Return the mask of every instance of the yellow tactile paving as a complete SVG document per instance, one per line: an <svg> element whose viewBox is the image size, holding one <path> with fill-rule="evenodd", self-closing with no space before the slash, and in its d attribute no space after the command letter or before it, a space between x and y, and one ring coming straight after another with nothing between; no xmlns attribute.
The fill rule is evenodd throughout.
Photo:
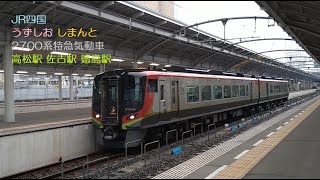
<svg viewBox="0 0 320 180"><path fill-rule="evenodd" d="M245 176L248 171L250 170L278 144L296 127L308 116L320 105L320 100L318 100L305 110L299 115L287 124L283 126L280 130L276 131L273 135L269 137L251 150L245 154L239 159L234 162L229 166L225 169L219 172L213 179L239 179Z"/></svg>

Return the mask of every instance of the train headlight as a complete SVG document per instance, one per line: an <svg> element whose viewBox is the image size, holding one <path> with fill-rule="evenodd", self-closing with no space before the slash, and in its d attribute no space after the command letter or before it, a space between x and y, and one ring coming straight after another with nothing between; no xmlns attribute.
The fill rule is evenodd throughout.
<svg viewBox="0 0 320 180"><path fill-rule="evenodd" d="M138 114L132 114L134 115L127 116L127 120L132 120L138 117Z"/></svg>
<svg viewBox="0 0 320 180"><path fill-rule="evenodd" d="M98 114L95 115L96 118L100 118L100 115Z"/></svg>

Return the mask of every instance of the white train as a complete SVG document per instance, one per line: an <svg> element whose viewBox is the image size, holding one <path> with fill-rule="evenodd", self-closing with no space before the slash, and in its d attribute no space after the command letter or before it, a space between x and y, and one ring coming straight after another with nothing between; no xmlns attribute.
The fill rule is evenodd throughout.
<svg viewBox="0 0 320 180"><path fill-rule="evenodd" d="M251 114L253 109L257 113L260 107L265 108L282 103L288 99L289 92L288 81L281 80L262 77L258 78L254 76L246 77L245 75L238 73L237 74L214 71L203 72L187 70L180 67L172 67L162 71L136 70L119 70L102 73L96 76L94 81L92 107L92 114L93 122L100 131L96 131L100 142L109 147L114 148L124 147L125 143L129 142L133 140L142 139L148 141L160 134L165 137L167 131L171 129L179 129L180 132L190 129L196 123L208 124L214 122L219 123L223 123L234 120ZM131 145L134 146L139 144L137 143Z"/></svg>

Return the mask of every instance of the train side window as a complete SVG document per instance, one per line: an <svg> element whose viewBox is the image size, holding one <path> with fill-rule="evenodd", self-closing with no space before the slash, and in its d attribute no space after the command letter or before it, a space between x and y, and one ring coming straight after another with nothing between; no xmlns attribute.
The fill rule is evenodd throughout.
<svg viewBox="0 0 320 180"><path fill-rule="evenodd" d="M187 86L187 102L195 102L199 101L199 86Z"/></svg>
<svg viewBox="0 0 320 180"><path fill-rule="evenodd" d="M231 86L227 85L225 85L224 88L224 98L230 98L231 96Z"/></svg>
<svg viewBox="0 0 320 180"><path fill-rule="evenodd" d="M270 85L270 93L273 93L273 85Z"/></svg>
<svg viewBox="0 0 320 180"><path fill-rule="evenodd" d="M232 88L232 97L238 97L239 95L239 89L238 85L233 85Z"/></svg>
<svg viewBox="0 0 320 180"><path fill-rule="evenodd" d="M245 85L240 85L240 96L245 96Z"/></svg>
<svg viewBox="0 0 320 180"><path fill-rule="evenodd" d="M214 99L222 99L222 87L217 85L213 87Z"/></svg>
<svg viewBox="0 0 320 180"><path fill-rule="evenodd" d="M161 85L160 89L161 97L160 95L160 100L164 100L164 85Z"/></svg>
<svg viewBox="0 0 320 180"><path fill-rule="evenodd" d="M274 84L272 88L273 89L273 93L276 93L276 86Z"/></svg>
<svg viewBox="0 0 320 180"><path fill-rule="evenodd" d="M249 96L249 87L250 86L246 85L246 96Z"/></svg>
<svg viewBox="0 0 320 180"><path fill-rule="evenodd" d="M195 86L195 101L199 101L199 86Z"/></svg>
<svg viewBox="0 0 320 180"><path fill-rule="evenodd" d="M212 96L211 90L211 86L202 86L202 101L209 100L211 100L211 94Z"/></svg>
<svg viewBox="0 0 320 180"><path fill-rule="evenodd" d="M149 79L148 82L148 93L153 93L158 92L158 81L155 79Z"/></svg>
<svg viewBox="0 0 320 180"><path fill-rule="evenodd" d="M281 85L279 85L279 92L283 91L281 89Z"/></svg>

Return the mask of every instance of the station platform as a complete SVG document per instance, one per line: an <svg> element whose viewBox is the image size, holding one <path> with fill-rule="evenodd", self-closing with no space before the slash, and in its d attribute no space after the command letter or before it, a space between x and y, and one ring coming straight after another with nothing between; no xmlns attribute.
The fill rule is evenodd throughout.
<svg viewBox="0 0 320 180"><path fill-rule="evenodd" d="M48 100L44 101L28 102L16 102L15 105L15 113L24 113L37 112L44 111L61 110L72 109L83 108L87 108L91 107L92 102L91 99L79 99L77 100L71 101L67 100L59 101L52 101ZM2 102L0 105L0 115L3 115L5 110L4 109L4 105Z"/></svg>
<svg viewBox="0 0 320 180"><path fill-rule="evenodd" d="M29 108L23 110L25 111L15 114L16 122L12 123L8 123L4 122L4 116L0 114L0 137L7 135L39 130L61 127L66 126L82 124L91 122L91 111L90 107L87 107L89 102L91 105L91 101L84 100L77 102L55 102L44 104L46 103L21 103L16 106L20 107ZM289 94L289 99L315 92L317 89L309 89L311 90L294 91ZM40 108L47 109L51 106L55 106L59 106L58 110L48 110L44 111L39 109L39 112L28 112L31 111L37 111L34 109ZM75 106L76 103L80 104L85 103L81 106ZM61 108L65 107L65 109Z"/></svg>
<svg viewBox="0 0 320 180"><path fill-rule="evenodd" d="M320 111L320 99L304 110L300 115L289 122L279 130L255 148L252 149L241 158L233 163L228 167L217 175L214 179L231 178L240 178L249 179L253 178L266 179L274 178L278 179L297 178L301 179L318 178L320 177L320 173L318 170L320 163L320 157L319 153L320 149L320 133L318 130L320 123L319 119ZM239 166L241 164L244 166Z"/></svg>
<svg viewBox="0 0 320 180"><path fill-rule="evenodd" d="M4 121L4 116L0 114L0 137L3 136L26 132L54 128L66 126L82 124L91 122L91 108L77 108L75 109L60 110L46 111L26 113L16 113L15 118L16 122L9 123Z"/></svg>
<svg viewBox="0 0 320 180"><path fill-rule="evenodd" d="M301 119L297 119L292 125L293 126L298 125L290 132L289 127L287 130L289 134L273 149L254 166L243 178L245 179L249 179L253 178L258 179L275 179L273 178L288 179L294 178L303 179L309 179L320 178L320 174L319 170L320 164L320 130L319 132L320 124L320 107L318 102L318 106L308 117L307 114L302 114ZM278 143L275 139L273 143ZM283 133L286 134L285 129Z"/></svg>
<svg viewBox="0 0 320 180"><path fill-rule="evenodd" d="M214 147L209 150L194 157L152 178L155 179L227 179L238 179L243 178L247 179L258 178L320 178L320 172L316 170L320 163L320 156L318 152L320 151L320 133L317 128L320 124L319 118L320 114L320 98L319 96L292 108L276 116L269 120L258 125L247 131L242 133L231 139Z"/></svg>

